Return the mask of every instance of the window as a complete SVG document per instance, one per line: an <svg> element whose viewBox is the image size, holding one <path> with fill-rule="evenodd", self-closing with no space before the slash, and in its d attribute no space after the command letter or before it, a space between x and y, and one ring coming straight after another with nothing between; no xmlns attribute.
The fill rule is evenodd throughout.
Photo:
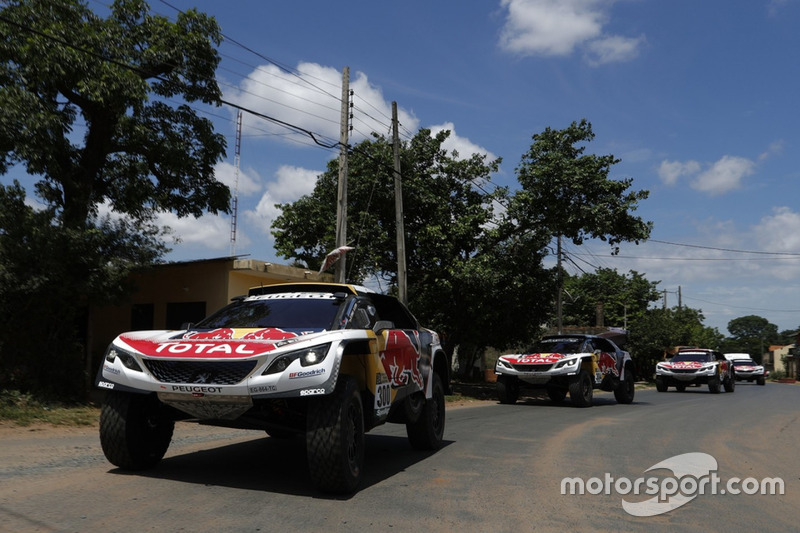
<svg viewBox="0 0 800 533"><path fill-rule="evenodd" d="M154 329L154 304L150 303L148 304L133 304L131 310L131 331L148 330Z"/></svg>
<svg viewBox="0 0 800 533"><path fill-rule="evenodd" d="M171 303L167 303L166 310L166 320L165 329L180 329L182 325L189 322L194 323L198 322L204 318L206 314L206 302L175 302Z"/></svg>

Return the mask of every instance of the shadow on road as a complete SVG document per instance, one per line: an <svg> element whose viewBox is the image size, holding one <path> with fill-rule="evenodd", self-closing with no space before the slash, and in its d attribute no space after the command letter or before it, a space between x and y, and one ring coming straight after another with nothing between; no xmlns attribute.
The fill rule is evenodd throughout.
<svg viewBox="0 0 800 533"><path fill-rule="evenodd" d="M110 473L170 480L188 483L270 492L327 499L349 499L353 495L328 495L317 490L312 483L308 469L303 437L292 439L279 439L266 437L168 457L150 470L132 472L114 468ZM437 452L413 450L406 437L366 434L365 439L365 456L364 475L359 490L372 486L428 458ZM453 443L445 439L443 447Z"/></svg>

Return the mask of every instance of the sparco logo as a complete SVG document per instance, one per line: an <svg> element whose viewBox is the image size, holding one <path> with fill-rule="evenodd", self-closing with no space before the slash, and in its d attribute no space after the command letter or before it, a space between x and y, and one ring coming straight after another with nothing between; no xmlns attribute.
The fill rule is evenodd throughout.
<svg viewBox="0 0 800 533"><path fill-rule="evenodd" d="M222 392L221 388L217 387L209 386L195 386L179 385L175 385L171 387L173 391L195 393L210 393L210 394Z"/></svg>

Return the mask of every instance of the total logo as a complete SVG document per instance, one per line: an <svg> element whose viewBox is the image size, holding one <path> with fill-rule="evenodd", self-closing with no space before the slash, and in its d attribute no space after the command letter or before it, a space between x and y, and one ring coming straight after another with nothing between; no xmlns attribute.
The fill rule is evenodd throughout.
<svg viewBox="0 0 800 533"><path fill-rule="evenodd" d="M295 379L313 377L325 374L325 368L321 368L307 371L302 371L289 373L289 379Z"/></svg>

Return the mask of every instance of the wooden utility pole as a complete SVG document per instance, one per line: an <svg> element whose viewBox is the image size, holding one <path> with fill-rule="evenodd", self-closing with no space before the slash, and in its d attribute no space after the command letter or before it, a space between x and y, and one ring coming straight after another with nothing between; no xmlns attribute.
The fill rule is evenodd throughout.
<svg viewBox="0 0 800 533"><path fill-rule="evenodd" d="M349 128L349 67L344 67L342 79L342 94L340 128L340 146L337 203L336 238L336 245L337 249L347 244L347 187L348 165L347 152ZM335 266L335 282L340 283L346 283L346 254L342 253Z"/></svg>
<svg viewBox="0 0 800 533"><path fill-rule="evenodd" d="M560 234L557 238L557 283L558 287L557 292L557 324L558 334L562 333L563 320L562 315L563 314L562 307L562 294L563 286L562 263L562 246L561 237Z"/></svg>
<svg viewBox="0 0 800 533"><path fill-rule="evenodd" d="M406 265L405 242L404 233L401 166L400 165L400 143L398 129L397 104L394 100L392 103L392 121L393 143L394 169L395 202L396 216L397 270L398 290L398 298L403 304L407 304Z"/></svg>

